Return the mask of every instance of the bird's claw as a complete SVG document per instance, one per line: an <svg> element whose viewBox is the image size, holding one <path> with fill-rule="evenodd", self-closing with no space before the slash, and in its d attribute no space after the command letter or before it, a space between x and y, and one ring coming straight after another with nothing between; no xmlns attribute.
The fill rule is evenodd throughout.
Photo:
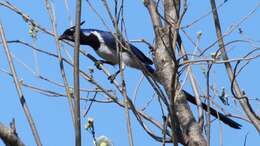
<svg viewBox="0 0 260 146"><path fill-rule="evenodd" d="M114 80L115 80L116 76L117 75L113 74L109 76L108 79L108 81L109 79L112 84Z"/></svg>
<svg viewBox="0 0 260 146"><path fill-rule="evenodd" d="M95 63L95 65L97 68L97 69L101 70L101 68L102 70L101 65L103 65L103 62L101 60L97 60Z"/></svg>

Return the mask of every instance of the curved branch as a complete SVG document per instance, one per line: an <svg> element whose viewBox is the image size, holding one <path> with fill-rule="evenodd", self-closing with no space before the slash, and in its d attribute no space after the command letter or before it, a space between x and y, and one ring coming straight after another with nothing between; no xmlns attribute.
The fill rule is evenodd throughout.
<svg viewBox="0 0 260 146"><path fill-rule="evenodd" d="M229 78L233 85L232 92L234 88L234 95L239 101L244 111L248 117L252 122L256 129L257 129L258 133L260 133L260 119L253 110L248 100L248 96L247 98L244 93L241 90L237 81L234 77L234 72L233 72L231 64L228 62L226 62L225 65ZM210 0L211 6L212 7L214 23L215 23L216 33L218 40L219 48L221 48L221 51L223 60L227 60L229 59L224 45L224 42L222 34L221 27L216 6L215 0ZM259 5L256 6L260 6L260 3Z"/></svg>

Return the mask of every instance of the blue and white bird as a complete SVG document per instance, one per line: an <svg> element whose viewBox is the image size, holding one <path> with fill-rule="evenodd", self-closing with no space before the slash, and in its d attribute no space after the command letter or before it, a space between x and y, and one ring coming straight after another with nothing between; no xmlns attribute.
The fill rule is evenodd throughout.
<svg viewBox="0 0 260 146"><path fill-rule="evenodd" d="M119 64L119 53L117 47L116 40L111 32L104 31L95 29L80 29L80 44L82 45L86 45L91 46L100 57L104 59L99 62L103 63L107 63L113 65ZM144 72L144 73L147 71L154 76L156 76L155 70L152 67L153 62L147 57L137 48L133 45L129 43L125 42L120 42L123 44L128 44L125 46L129 46L130 50L124 49L122 51L122 62L124 66L126 65L140 70ZM229 118L223 114L210 107L210 114L215 117L220 119L221 121L230 126L236 129L240 129L241 125L238 123ZM66 32L64 32L59 38L61 40L68 40L74 42L75 40L75 26L74 26L64 31ZM183 92L185 95L187 100L192 103L196 105L197 105L196 101L194 96L183 90ZM206 111L208 110L208 106L204 103L202 103L202 108ZM111 79L112 81L119 72L118 70ZM135 60L136 57L139 61Z"/></svg>
<svg viewBox="0 0 260 146"><path fill-rule="evenodd" d="M103 60L98 61L101 63L105 63L113 65L119 64L119 51L117 48L116 40L112 33L107 31L104 31L96 29L80 29L80 44L83 45L87 45L93 48L98 55L105 60ZM133 45L129 43L124 42L125 47L129 46L129 50L127 49L122 48L122 57L121 59L123 67L128 66L143 71L145 70L152 74L154 73L154 70L151 65L153 64L152 60L150 59L146 56L137 48ZM61 40L63 39L68 40L74 42L75 34L75 26L64 31L64 33L58 38ZM116 75L120 72L118 71L114 74ZM135 59L134 59L136 57L139 61Z"/></svg>

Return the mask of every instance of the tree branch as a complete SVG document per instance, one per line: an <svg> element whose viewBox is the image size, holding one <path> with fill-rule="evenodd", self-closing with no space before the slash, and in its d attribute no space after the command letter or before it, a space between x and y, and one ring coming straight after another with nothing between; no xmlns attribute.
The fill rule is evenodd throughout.
<svg viewBox="0 0 260 146"><path fill-rule="evenodd" d="M74 108L75 126L75 145L77 146L81 146L81 132L80 107L80 95L79 88L80 90L79 77L79 56L80 38L80 28L81 10L81 0L77 0L76 3L76 24L75 39L74 58L74 67L73 65L74 70L73 74L74 78L74 106L75 104Z"/></svg>
<svg viewBox="0 0 260 146"><path fill-rule="evenodd" d="M18 136L15 130L15 129L5 127L0 121L0 137L6 145L7 146L25 146L25 145L22 141Z"/></svg>
<svg viewBox="0 0 260 146"><path fill-rule="evenodd" d="M248 100L248 98L241 90L238 83L234 77L234 73L231 66L230 62L225 62L224 64L226 68L229 78L232 83L233 87L231 90L233 91L234 89L234 96L238 98L235 99L238 99L244 111L259 133L260 133L260 119L253 110ZM215 0L210 0L211 7L212 7L214 23L215 23L216 33L218 40L219 47L222 55L223 60L229 60L229 58L226 51L223 38L222 35L221 27L216 6Z"/></svg>
<svg viewBox="0 0 260 146"><path fill-rule="evenodd" d="M27 105L24 95L22 91L22 89L17 76L15 67L13 63L13 61L10 50L9 49L6 40L2 24L0 21L0 32L1 38L3 45L8 61L11 72L13 76L13 79L15 84L16 90L20 100L20 102L24 111L26 117L30 126L32 132L36 143L38 146L42 146L40 138L36 127L31 114L28 106Z"/></svg>
<svg viewBox="0 0 260 146"><path fill-rule="evenodd" d="M148 10L150 14L154 28L155 36L156 38L154 55L155 53L154 61L157 71L158 80L164 87L168 96L170 102L169 105L168 110L170 114L172 132L176 133L177 129L182 129L182 134L177 137L183 137L184 141L183 145L206 145L206 141L203 136L194 118L186 100L185 94L179 90L181 90L179 85L177 73L178 67L178 61L176 60L175 51L176 41L178 37L178 30L177 26L179 14L180 6L180 1L176 0L175 2L168 0L164 1L165 18L167 22L163 27L158 13L155 7L155 2L152 0L145 0L144 3ZM176 143L176 134L173 139Z"/></svg>

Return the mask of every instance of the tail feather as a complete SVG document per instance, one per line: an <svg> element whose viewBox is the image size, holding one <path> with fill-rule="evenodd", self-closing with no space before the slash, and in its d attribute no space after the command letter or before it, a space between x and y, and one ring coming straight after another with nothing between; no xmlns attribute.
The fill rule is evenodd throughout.
<svg viewBox="0 0 260 146"><path fill-rule="evenodd" d="M211 115L220 120L224 123L228 125L233 128L237 129L241 129L241 125L230 118L221 113L217 111L211 107L209 107L210 113ZM187 92L183 90L184 95L185 94L188 101L195 105L197 105L197 103L195 97L190 94ZM153 78L159 82L159 81L155 73L154 74L155 70L151 67L153 66L147 65L146 64L146 68L153 76ZM202 106L203 110L207 111L208 110L208 106L204 103L202 103Z"/></svg>
<svg viewBox="0 0 260 146"><path fill-rule="evenodd" d="M210 107L210 114L215 117L218 118L224 123L228 125L233 128L238 129L242 128L241 127L241 125L230 118L229 118L223 114ZM184 94L185 94L188 101L196 105L197 105L196 101L194 96L193 96L187 92L183 90ZM208 106L204 103L202 103L202 108L206 111L208 110Z"/></svg>

